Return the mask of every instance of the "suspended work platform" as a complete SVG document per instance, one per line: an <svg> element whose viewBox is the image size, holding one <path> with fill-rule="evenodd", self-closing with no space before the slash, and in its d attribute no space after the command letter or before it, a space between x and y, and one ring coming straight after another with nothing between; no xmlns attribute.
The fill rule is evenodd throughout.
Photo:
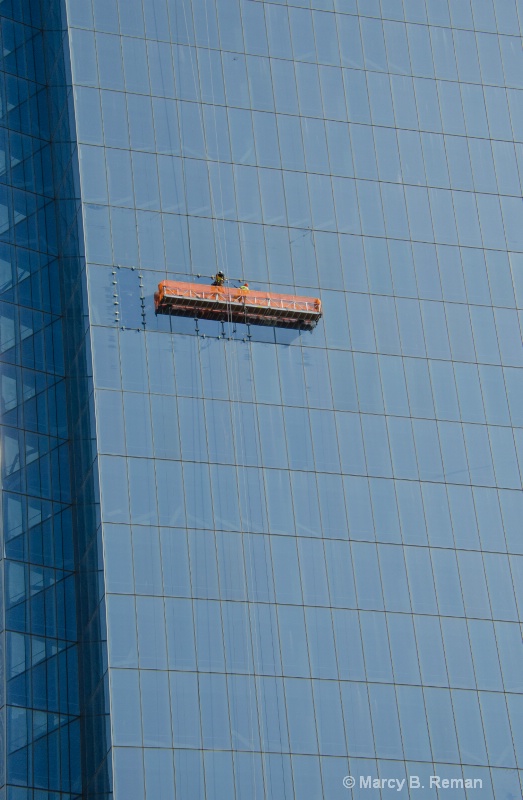
<svg viewBox="0 0 523 800"><path fill-rule="evenodd" d="M316 298L274 293L260 290L207 285L165 280L159 283L158 290L155 294L155 308L157 314L177 315L203 319L211 319L221 321L311 330L316 326L322 315L321 301Z"/></svg>

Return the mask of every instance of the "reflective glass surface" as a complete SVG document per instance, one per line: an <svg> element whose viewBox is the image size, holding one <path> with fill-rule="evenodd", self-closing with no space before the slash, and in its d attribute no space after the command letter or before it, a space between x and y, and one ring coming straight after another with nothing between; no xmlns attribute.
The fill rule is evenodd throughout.
<svg viewBox="0 0 523 800"><path fill-rule="evenodd" d="M1 581L0 796L6 800L75 800L82 791L78 626L75 532L80 530L73 504L79 473L72 479L73 454L68 406L69 349L64 344L72 328L65 318L66 302L60 290L77 269L78 237L69 228L74 221L73 176L68 128L61 12L58 2L2 2L0 12L0 271L1 515Z"/></svg>
<svg viewBox="0 0 523 800"><path fill-rule="evenodd" d="M522 476L523 150L521 4L515 0L297 0L291 3L244 0L70 0L66 1L86 266L83 293L94 389L92 457L99 466L102 619L107 622L107 683L115 799L271 798L297 800L351 796L342 779L355 776L354 798L395 796L396 786L362 788L359 776L406 781L399 796L441 795L429 776L451 781L459 797L520 797L522 662ZM256 288L322 297L324 318L313 333L154 316L153 293L164 278L208 282L220 268L235 286L244 277ZM482 781L469 793L464 780Z"/></svg>

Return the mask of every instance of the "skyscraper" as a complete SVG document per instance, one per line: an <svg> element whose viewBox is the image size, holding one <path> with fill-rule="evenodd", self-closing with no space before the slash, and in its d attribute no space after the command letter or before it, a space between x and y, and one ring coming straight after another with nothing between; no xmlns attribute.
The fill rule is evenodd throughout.
<svg viewBox="0 0 523 800"><path fill-rule="evenodd" d="M77 599L71 472L75 462L69 439L77 422L67 413L66 364L67 310L72 303L61 290L70 271L66 256L79 252L74 210L68 198L74 197L73 187L60 11L56 3L8 2L1 4L1 32L0 259L1 308L0 341L2 516L1 727L0 794L1 798L74 798L81 792Z"/></svg>
<svg viewBox="0 0 523 800"><path fill-rule="evenodd" d="M217 800L424 797L514 798L521 795L519 771L523 765L523 494L523 357L521 325L523 302L523 5L517 0L164 0L3 0L0 4L2 51L0 95L0 379L2 406L2 747L0 800ZM208 285L220 269L232 288L247 280L252 290L321 298L324 317L313 331L155 314L154 293L163 279Z"/></svg>

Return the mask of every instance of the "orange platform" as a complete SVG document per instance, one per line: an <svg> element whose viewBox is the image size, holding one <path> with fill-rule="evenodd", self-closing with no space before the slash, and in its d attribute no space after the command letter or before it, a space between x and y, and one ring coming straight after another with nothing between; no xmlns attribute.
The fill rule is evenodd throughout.
<svg viewBox="0 0 523 800"><path fill-rule="evenodd" d="M224 286L217 286L165 280L159 283L158 290L154 295L156 313L161 314L185 316L203 319L311 330L315 327L322 315L321 301L316 298L274 293L255 289L246 290Z"/></svg>

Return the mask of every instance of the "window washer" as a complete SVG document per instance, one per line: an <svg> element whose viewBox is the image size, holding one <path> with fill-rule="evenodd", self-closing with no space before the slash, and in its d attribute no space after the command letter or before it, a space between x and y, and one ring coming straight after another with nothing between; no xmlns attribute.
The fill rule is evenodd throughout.
<svg viewBox="0 0 523 800"><path fill-rule="evenodd" d="M245 281L240 285L240 289L248 292L249 290L249 284Z"/></svg>
<svg viewBox="0 0 523 800"><path fill-rule="evenodd" d="M222 271L218 271L214 277L213 281L212 286L223 286L225 282L225 276L223 272Z"/></svg>

